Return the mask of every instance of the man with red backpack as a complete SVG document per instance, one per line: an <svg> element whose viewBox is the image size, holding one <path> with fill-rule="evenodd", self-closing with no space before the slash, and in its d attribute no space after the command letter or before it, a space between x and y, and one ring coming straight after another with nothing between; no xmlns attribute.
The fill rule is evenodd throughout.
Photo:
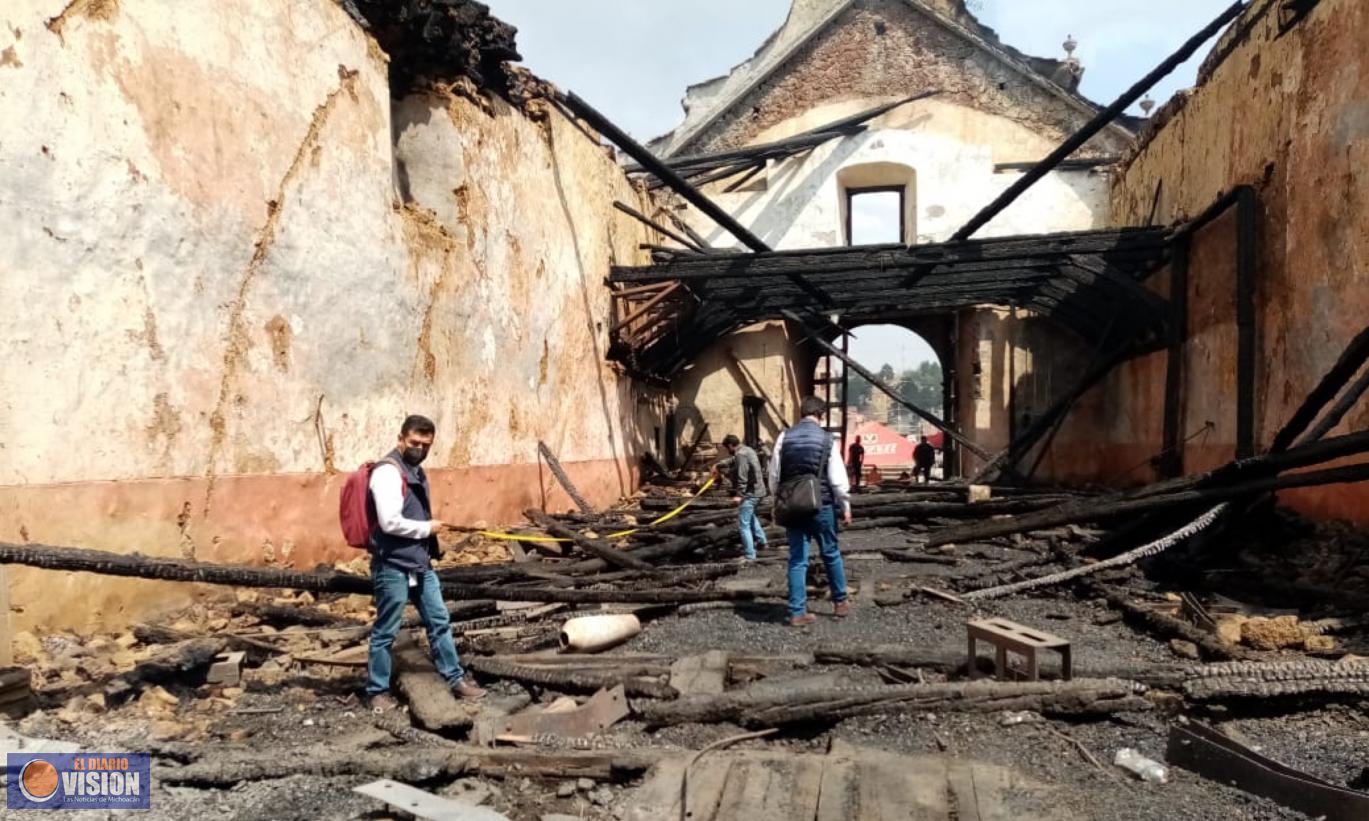
<svg viewBox="0 0 1369 821"><path fill-rule="evenodd" d="M406 603L413 603L425 627L435 668L458 698L476 701L487 693L473 683L461 667L451 630L450 617L431 560L438 552L436 533L446 525L433 518L428 481L420 465L426 458L435 436L435 425L429 418L413 415L404 420L396 449L370 467L367 498L370 533L367 547L372 556L372 573L376 615L369 641L367 697L374 711L383 712L398 706L389 692L392 678L392 648L400 628Z"/></svg>

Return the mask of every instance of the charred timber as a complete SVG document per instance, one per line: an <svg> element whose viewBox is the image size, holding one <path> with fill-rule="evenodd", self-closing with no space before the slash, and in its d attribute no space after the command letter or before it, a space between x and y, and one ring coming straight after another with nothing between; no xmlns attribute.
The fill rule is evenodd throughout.
<svg viewBox="0 0 1369 821"><path fill-rule="evenodd" d="M928 546L976 540L1082 522L1103 520L1123 515L1178 506L1230 499L1249 494L1288 488L1363 481L1369 478L1363 465L1270 478L1273 474L1316 465L1339 458L1369 452L1369 432L1360 432L1299 446L1280 453L1270 453L1231 463L1208 473L1157 483L1134 492L1070 503L1038 512L952 527L930 534Z"/></svg>
<svg viewBox="0 0 1369 821"><path fill-rule="evenodd" d="M465 666L487 676L533 684L563 692L578 693L594 693L601 689L610 689L621 684L629 695L668 700L678 697L678 691L654 678L637 675L638 671L630 664L618 669L605 672L570 668L550 668L484 656L474 656L462 660Z"/></svg>
<svg viewBox="0 0 1369 821"><path fill-rule="evenodd" d="M1207 658L1221 660L1240 660L1250 658L1250 653L1244 649L1226 642L1216 635L1169 615L1149 609L1130 600L1124 591L1099 585L1094 588L1101 593L1111 607L1122 612L1128 620L1141 625L1150 631L1165 638L1178 638L1194 643Z"/></svg>
<svg viewBox="0 0 1369 821"><path fill-rule="evenodd" d="M621 551L604 541L587 537L571 528L566 526L535 510L528 510L525 515L554 536L571 540L581 550L618 567L631 570L654 570L653 565L628 553Z"/></svg>
<svg viewBox="0 0 1369 821"><path fill-rule="evenodd" d="M319 778L344 777L387 778L407 782L423 782L462 775L505 776L557 778L587 778L622 781L642 773L666 756L664 751L644 750L593 751L589 752L567 751L548 752L513 749L488 749L465 745L455 747L368 751L349 750L323 754L311 749L308 754L265 756L256 748L216 748L214 755L181 767L158 767L158 781L170 785L223 788L239 783L299 776Z"/></svg>
<svg viewBox="0 0 1369 821"><path fill-rule="evenodd" d="M696 696L665 702L636 701L635 710L649 726L669 726L687 723L734 723L749 727L768 727L801 722L830 721L862 715L934 711L979 712L1009 710L1031 710L1056 715L1102 715L1115 712L1147 709L1151 704L1140 696L1145 686L1124 680L1075 679L1067 682L1001 682L985 681L856 688L788 689L767 688L729 692L718 696Z"/></svg>
<svg viewBox="0 0 1369 821"><path fill-rule="evenodd" d="M0 564L17 564L48 569L170 581L203 583L230 586L304 590L312 592L371 593L371 578L329 571L307 573L234 565L220 565L45 545L0 543ZM516 588L517 600L534 602L675 604L705 601L752 601L762 597L748 591L615 590L564 590L541 588ZM441 586L445 597L461 599L508 599L515 589L500 586L445 583ZM713 543L705 538L700 544Z"/></svg>
<svg viewBox="0 0 1369 821"><path fill-rule="evenodd" d="M920 246L883 245L779 251L747 255L734 253L716 254L679 261L667 266L613 267L610 282L638 284L676 279L688 281L735 280L738 285L766 276L837 274L844 275L887 276L891 272L930 266L929 273L973 266L964 270L994 271L1012 267L1008 263L1021 263L1023 267L1067 264L1078 255L1100 255L1102 261L1123 269L1142 269L1163 260L1167 246L1163 229L1131 228L1041 235L1027 235Z"/></svg>

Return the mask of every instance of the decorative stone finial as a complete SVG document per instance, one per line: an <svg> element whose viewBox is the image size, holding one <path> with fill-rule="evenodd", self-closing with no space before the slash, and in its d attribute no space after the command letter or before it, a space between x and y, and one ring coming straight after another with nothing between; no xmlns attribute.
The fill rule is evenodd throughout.
<svg viewBox="0 0 1369 821"><path fill-rule="evenodd" d="M1142 110L1145 116L1149 117L1156 104L1154 100L1147 94L1140 102L1139 106Z"/></svg>
<svg viewBox="0 0 1369 821"><path fill-rule="evenodd" d="M1078 42L1073 37L1071 33L1064 42L1063 47L1066 52L1068 57L1072 58L1074 52L1078 46Z"/></svg>

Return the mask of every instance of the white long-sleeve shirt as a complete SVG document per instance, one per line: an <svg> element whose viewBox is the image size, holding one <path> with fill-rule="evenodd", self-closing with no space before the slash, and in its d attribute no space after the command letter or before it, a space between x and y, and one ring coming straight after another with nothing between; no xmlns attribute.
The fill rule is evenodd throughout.
<svg viewBox="0 0 1369 821"><path fill-rule="evenodd" d="M372 469L368 485L374 500L378 526L385 533L402 538L423 539L432 535L431 522L410 519L403 516L404 490L404 478L392 461L377 462Z"/></svg>
<svg viewBox="0 0 1369 821"><path fill-rule="evenodd" d="M850 514L850 488L849 479L838 448L833 446L829 455L827 472L834 499L841 506L842 514ZM781 472L781 457L785 435L781 433L775 443L769 464L768 484L771 496L777 495Z"/></svg>

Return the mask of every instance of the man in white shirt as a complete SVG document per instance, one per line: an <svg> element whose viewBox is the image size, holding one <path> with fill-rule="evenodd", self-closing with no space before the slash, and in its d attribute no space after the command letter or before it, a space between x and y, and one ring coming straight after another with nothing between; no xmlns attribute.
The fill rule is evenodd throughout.
<svg viewBox="0 0 1369 821"><path fill-rule="evenodd" d="M842 558L837 540L836 511L839 506L845 524L851 523L850 485L840 452L833 442L832 434L822 428L820 422L827 409L825 402L815 397L807 397L800 403L800 422L781 434L775 444L769 467L769 487L772 498L776 496L780 485L798 476L812 475L821 477L822 507L810 520L786 528L790 551L788 570L789 598L789 624L803 627L816 621L816 616L807 612L807 576L809 539L817 539L827 575L836 617L843 618L849 615L850 607Z"/></svg>
<svg viewBox="0 0 1369 821"><path fill-rule="evenodd" d="M470 700L482 698L486 691L472 683L460 665L450 625L450 618L441 590L440 580L432 569L431 559L437 552L436 532L446 525L433 518L428 481L420 465L426 458L435 436L435 424L423 416L409 416L402 425L397 448L372 467L368 486L377 524L371 535L372 573L376 616L369 641L367 697L374 711L383 712L398 705L389 693L392 675L392 647L399 630L405 603L414 603L426 631L435 668L457 697Z"/></svg>

